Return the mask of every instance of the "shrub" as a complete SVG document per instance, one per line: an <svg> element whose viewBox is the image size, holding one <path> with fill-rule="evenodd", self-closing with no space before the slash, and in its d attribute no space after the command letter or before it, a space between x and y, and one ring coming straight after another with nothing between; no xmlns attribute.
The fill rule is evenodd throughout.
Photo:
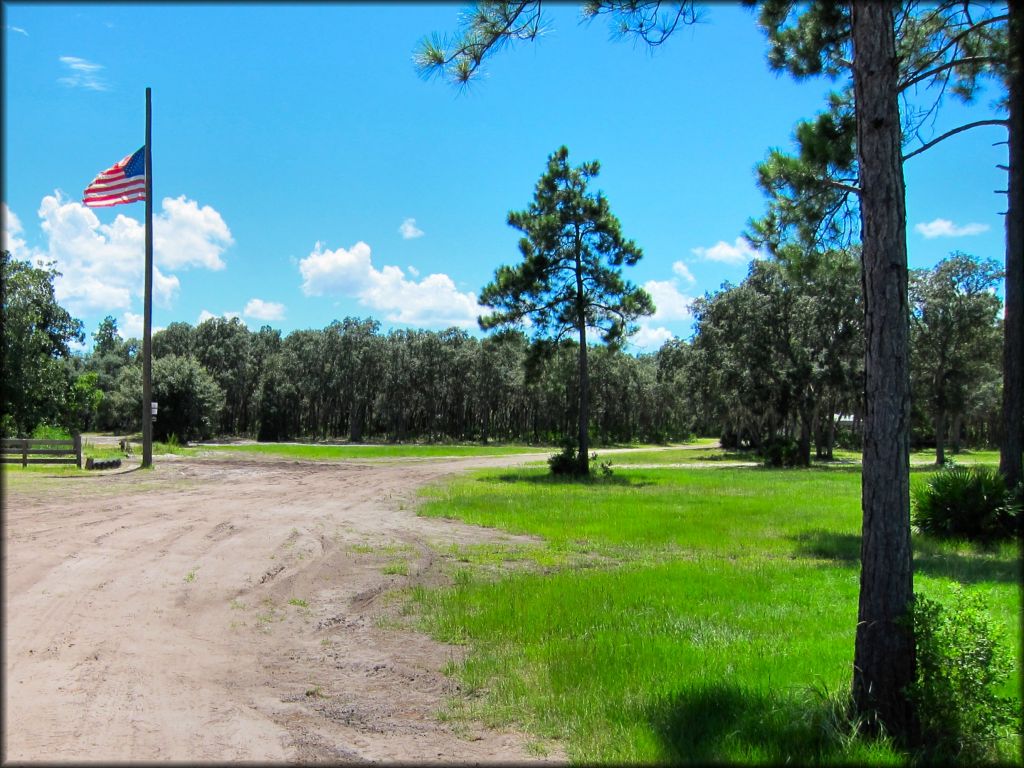
<svg viewBox="0 0 1024 768"><path fill-rule="evenodd" d="M787 438L773 437L764 443L761 450L766 466L771 467L794 467L801 463L799 446L794 440Z"/></svg>
<svg viewBox="0 0 1024 768"><path fill-rule="evenodd" d="M1001 752L1005 744L1021 732L1020 701L997 696L994 689L1006 680L1012 667L1012 656L979 597L968 595L956 586L952 604L947 607L916 594L912 612L917 658L917 678L908 693L916 706L921 727L923 751L927 761L975 763L1006 759Z"/></svg>
<svg viewBox="0 0 1024 768"><path fill-rule="evenodd" d="M1019 526L1021 514L1019 499L1007 490L1004 478L994 468L981 466L975 467L951 466L937 472L923 484L915 486L913 490L913 522L921 532L939 538L963 538L974 541L986 541L1013 536Z"/></svg>
<svg viewBox="0 0 1024 768"><path fill-rule="evenodd" d="M551 473L557 476L565 476L578 477L582 475L579 464L579 454L575 445L570 442L565 442L562 451L549 457L548 462ZM597 453L591 453L590 458L592 464L597 458ZM607 476L611 475L610 467L606 472L602 465L602 472Z"/></svg>
<svg viewBox="0 0 1024 768"><path fill-rule="evenodd" d="M578 474L578 453L575 445L569 443L565 443L561 452L550 456L548 460L549 467L552 474L557 476L566 475L574 475Z"/></svg>
<svg viewBox="0 0 1024 768"><path fill-rule="evenodd" d="M69 431L62 427L52 426L44 423L36 426L31 435L33 439L42 439L65 440L70 439L71 435Z"/></svg>

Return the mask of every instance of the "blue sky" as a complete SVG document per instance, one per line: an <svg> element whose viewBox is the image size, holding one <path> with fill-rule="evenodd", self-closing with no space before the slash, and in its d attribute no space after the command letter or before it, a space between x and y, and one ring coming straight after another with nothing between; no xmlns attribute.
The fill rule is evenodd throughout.
<svg viewBox="0 0 1024 768"><path fill-rule="evenodd" d="M519 44L496 55L468 91L417 75L411 56L427 34L454 32L465 6L454 4L64 5L4 3L4 241L17 257L53 259L62 272L57 297L92 333L104 315L113 315L125 333L141 334L143 203L86 210L80 193L95 175L144 144L145 87L152 87L157 279L153 326L236 313L251 327L319 328L348 315L377 317L385 328L461 326L475 334L476 297L500 264L518 261L517 233L505 224L508 210L526 208L549 153L565 143L572 161L601 160L597 184L645 258L626 275L654 295L659 314L645 320L634 349L655 350L668 336L690 336L689 299L743 278L753 254L740 238L748 220L765 210L753 171L770 147L790 148L795 121L819 111L831 84L822 80L800 82L767 70L765 41L752 12L734 5L706 7L702 24L684 29L655 52L612 38L605 19L580 24L577 5L555 5L546 10L551 29L539 42ZM1002 261L1004 189L1002 129L985 128L957 136L906 164L910 266L930 266L956 249ZM926 139L960 122L990 116L988 93L972 108L947 103Z"/></svg>

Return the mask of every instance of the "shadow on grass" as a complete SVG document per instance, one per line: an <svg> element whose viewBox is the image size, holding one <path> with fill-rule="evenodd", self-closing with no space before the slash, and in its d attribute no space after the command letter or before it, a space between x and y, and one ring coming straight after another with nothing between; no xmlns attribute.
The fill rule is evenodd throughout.
<svg viewBox="0 0 1024 768"><path fill-rule="evenodd" d="M913 541L914 555L914 572L934 577L945 578L965 584L985 582L1019 583L1021 579L1021 563L1019 558L1011 556L1000 556L997 551L980 547L969 553L950 551L946 545L918 535ZM861 540L860 536L824 530L813 530L791 537L796 546L796 553L804 557L831 560L848 567L859 568Z"/></svg>
<svg viewBox="0 0 1024 768"><path fill-rule="evenodd" d="M842 726L837 719L837 713L827 700L807 692L782 693L767 695L724 683L713 683L678 694L649 709L646 714L662 749L662 760L672 764L710 764L746 762L776 764L859 763L867 756L863 750L865 745L843 744L843 739L834 736Z"/></svg>
<svg viewBox="0 0 1024 768"><path fill-rule="evenodd" d="M523 474L512 472L493 476L479 477L478 482L526 483L536 485L597 487L606 486L633 487L637 488L653 485L654 483L622 475L600 476L591 475L582 477L564 476L556 476L549 473L541 474Z"/></svg>

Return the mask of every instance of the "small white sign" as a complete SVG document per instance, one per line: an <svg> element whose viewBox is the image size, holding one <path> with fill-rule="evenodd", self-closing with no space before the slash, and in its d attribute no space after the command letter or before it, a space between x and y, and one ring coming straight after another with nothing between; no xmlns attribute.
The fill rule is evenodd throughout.
<svg viewBox="0 0 1024 768"><path fill-rule="evenodd" d="M156 402L151 402L151 415L156 416L158 412L158 403Z"/></svg>

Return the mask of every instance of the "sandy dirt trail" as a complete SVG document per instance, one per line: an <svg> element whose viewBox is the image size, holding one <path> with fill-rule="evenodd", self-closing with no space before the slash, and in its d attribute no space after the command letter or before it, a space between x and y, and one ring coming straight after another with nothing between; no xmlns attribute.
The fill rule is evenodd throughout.
<svg viewBox="0 0 1024 768"><path fill-rule="evenodd" d="M556 745L543 759L528 751L523 735L474 727L456 729L435 716L455 684L439 671L448 659L459 658L462 650L378 621L389 609L388 590L436 574L435 548L451 543L527 541L501 532L414 515L417 488L467 468L521 463L525 456L487 458L365 462L298 462L279 459L158 457L156 469L78 478L36 478L4 488L5 761L128 760L303 762L349 760L472 762L566 759ZM407 562L408 575L385 575L383 566L395 558L380 548L398 543Z"/></svg>

